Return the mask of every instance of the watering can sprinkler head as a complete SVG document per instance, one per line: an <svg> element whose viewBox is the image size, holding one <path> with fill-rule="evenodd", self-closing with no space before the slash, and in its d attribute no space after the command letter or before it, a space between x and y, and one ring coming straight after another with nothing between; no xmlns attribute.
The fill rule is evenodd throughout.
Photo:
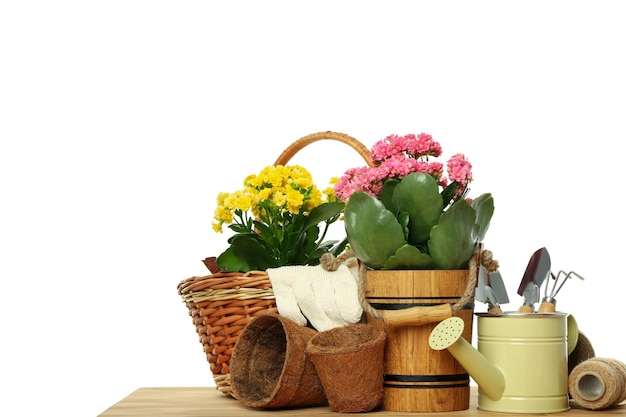
<svg viewBox="0 0 626 417"><path fill-rule="evenodd" d="M450 317L440 322L432 331L429 338L429 346L434 350L440 350L447 349L477 383L484 394L492 400L497 401L502 397L505 387L505 378L503 372L486 358L468 342L462 336L464 325L464 321L458 317Z"/></svg>

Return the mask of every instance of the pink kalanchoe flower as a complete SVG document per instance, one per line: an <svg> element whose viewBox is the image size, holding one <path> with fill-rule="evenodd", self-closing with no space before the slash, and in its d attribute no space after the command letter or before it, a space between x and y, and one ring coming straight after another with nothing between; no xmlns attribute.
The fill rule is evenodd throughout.
<svg viewBox="0 0 626 417"><path fill-rule="evenodd" d="M372 147L370 152L372 160L375 164L378 164L386 159L398 154L404 152L404 138L400 136L396 135L389 135L384 139L378 142Z"/></svg>
<svg viewBox="0 0 626 417"><path fill-rule="evenodd" d="M432 139L432 136L424 133L420 133L416 138L415 135L407 135L407 136L412 136L412 140L408 143L407 152L414 156L415 158L432 156L434 157L438 157L441 155L442 151L440 144Z"/></svg>
<svg viewBox="0 0 626 417"><path fill-rule="evenodd" d="M442 155L442 149L440 143L432 140L432 136L428 135L430 139L429 143L430 147L429 151L429 155L434 157L438 157Z"/></svg>
<svg viewBox="0 0 626 417"><path fill-rule="evenodd" d="M386 173L385 177L390 178L396 178L398 179L403 177L414 171L416 168L413 163L414 159L410 159L403 155L395 155L385 160L380 164L379 169Z"/></svg>
<svg viewBox="0 0 626 417"><path fill-rule="evenodd" d="M424 163L428 167L424 170L419 172L425 172L429 174L435 178L436 179L440 179L443 175L443 164L438 162L432 162L428 163Z"/></svg>
<svg viewBox="0 0 626 417"><path fill-rule="evenodd" d="M337 197L341 200L345 200L355 191L362 189L366 183L364 179L364 173L369 167L360 167L358 168L351 168L344 173L344 174L335 185L335 193Z"/></svg>
<svg viewBox="0 0 626 417"><path fill-rule="evenodd" d="M444 177L443 164L438 162L429 162L429 157L438 157L442 155L441 145L433 139L431 135L424 133L418 135L410 134L402 136L395 134L390 135L379 141L371 148L370 155L375 166L369 167L353 168L347 171L335 186L335 193L340 200L347 201L352 193L356 191L361 191L376 197L381 193L383 184L390 179L400 180L412 172L427 173L437 180L438 184L444 189L452 182L459 182L454 200L464 194L472 178L471 165L463 154L456 154L448 162L447 167L448 177Z"/></svg>
<svg viewBox="0 0 626 417"><path fill-rule="evenodd" d="M344 201L347 201L351 194L357 191L362 191L374 196L379 195L382 185L378 168L365 166L367 167L352 168L346 171L344 175L338 181L334 188L337 198Z"/></svg>
<svg viewBox="0 0 626 417"><path fill-rule="evenodd" d="M459 183L458 187L453 198L455 201L466 192L469 183L473 179L471 170L473 165L466 159L464 155L459 153L453 156L448 162L447 168L448 172L448 176L451 181L455 181Z"/></svg>
<svg viewBox="0 0 626 417"><path fill-rule="evenodd" d="M472 167L471 163L467 160L463 154L459 153L450 158L447 165L448 176L451 181L456 181L463 185L467 185L472 179L472 173L471 171Z"/></svg>

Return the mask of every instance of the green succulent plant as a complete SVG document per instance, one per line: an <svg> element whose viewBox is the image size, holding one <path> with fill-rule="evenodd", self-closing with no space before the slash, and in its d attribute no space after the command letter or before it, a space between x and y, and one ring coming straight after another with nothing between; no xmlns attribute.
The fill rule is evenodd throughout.
<svg viewBox="0 0 626 417"><path fill-rule="evenodd" d="M347 240L355 255L371 269L467 269L470 260L478 245L484 239L494 212L494 202L491 193L485 193L470 202L464 198L459 198L451 204L447 205L455 191L454 183L441 192L437 180L427 173L413 172L399 180L386 181L378 198L374 197L363 191L356 191L350 197L344 211Z"/></svg>

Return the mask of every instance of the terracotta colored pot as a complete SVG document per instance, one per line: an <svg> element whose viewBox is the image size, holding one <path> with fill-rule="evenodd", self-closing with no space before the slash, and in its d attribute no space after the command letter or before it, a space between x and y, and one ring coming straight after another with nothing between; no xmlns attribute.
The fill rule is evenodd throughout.
<svg viewBox="0 0 626 417"><path fill-rule="evenodd" d="M383 396L383 369L384 351L386 334L382 327L359 323L336 328L322 332L315 336L309 341L306 351L315 365L332 411L339 412L367 412L377 407L381 404Z"/></svg>

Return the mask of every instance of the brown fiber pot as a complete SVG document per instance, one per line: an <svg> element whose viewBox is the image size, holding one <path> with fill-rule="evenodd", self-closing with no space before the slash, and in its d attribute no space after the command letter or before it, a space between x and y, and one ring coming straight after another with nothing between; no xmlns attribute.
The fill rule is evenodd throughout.
<svg viewBox="0 0 626 417"><path fill-rule="evenodd" d="M331 410L335 412L367 412L381 405L383 394L383 364L386 333L382 327L359 323L336 328L319 333L309 341L306 351L315 365L325 391Z"/></svg>
<svg viewBox="0 0 626 417"><path fill-rule="evenodd" d="M249 407L270 409L320 406L328 403L314 365L305 352L308 341L319 332L311 328L300 326L292 320L274 313L268 313L256 317L246 325L239 337L231 359L231 382L235 396L241 403Z"/></svg>

